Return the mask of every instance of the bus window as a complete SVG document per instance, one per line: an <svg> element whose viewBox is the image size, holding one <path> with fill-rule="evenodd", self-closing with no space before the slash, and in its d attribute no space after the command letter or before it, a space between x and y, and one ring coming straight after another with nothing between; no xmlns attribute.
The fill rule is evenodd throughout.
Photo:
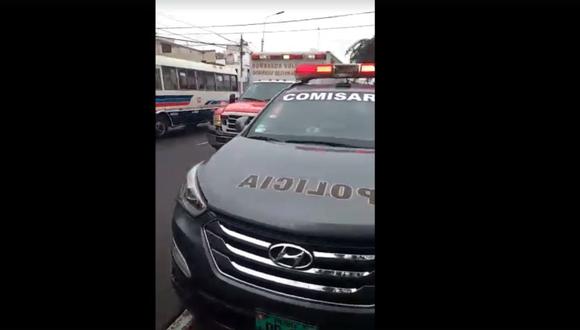
<svg viewBox="0 0 580 330"><path fill-rule="evenodd" d="M195 74L193 70L179 69L178 68L179 85L179 89L184 90L193 90L197 89L195 77Z"/></svg>
<svg viewBox="0 0 580 330"><path fill-rule="evenodd" d="M238 91L238 87L237 76L233 75L231 77L231 91Z"/></svg>
<svg viewBox="0 0 580 330"><path fill-rule="evenodd" d="M158 68L156 68L155 77L156 90L162 90L161 76L160 69Z"/></svg>
<svg viewBox="0 0 580 330"><path fill-rule="evenodd" d="M188 89L187 86L186 70L182 69L178 69L178 75L179 89Z"/></svg>
<svg viewBox="0 0 580 330"><path fill-rule="evenodd" d="M230 79L230 75L224 74L223 76L224 80L223 89L225 91L229 91L231 90Z"/></svg>
<svg viewBox="0 0 580 330"><path fill-rule="evenodd" d="M199 90L205 90L206 88L206 81L205 77L204 72L200 71L195 71L197 79L198 87Z"/></svg>
<svg viewBox="0 0 580 330"><path fill-rule="evenodd" d="M216 90L216 86L215 75L213 72L204 72L204 73L206 80L206 90L214 91Z"/></svg>
<svg viewBox="0 0 580 330"><path fill-rule="evenodd" d="M222 91L226 90L225 85L224 76L221 74L216 74L216 90L221 91Z"/></svg>
<svg viewBox="0 0 580 330"><path fill-rule="evenodd" d="M176 69L175 68L163 66L162 69L163 79L164 89L167 90L176 90L178 89L178 85Z"/></svg>
<svg viewBox="0 0 580 330"><path fill-rule="evenodd" d="M187 70L187 77L189 89L198 90L197 85L196 72L193 70Z"/></svg>

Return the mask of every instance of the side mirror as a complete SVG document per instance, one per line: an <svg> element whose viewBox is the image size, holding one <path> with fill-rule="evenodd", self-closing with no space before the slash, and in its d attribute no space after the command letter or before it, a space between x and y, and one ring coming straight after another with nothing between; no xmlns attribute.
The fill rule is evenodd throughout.
<svg viewBox="0 0 580 330"><path fill-rule="evenodd" d="M242 131L247 125L250 121L251 118L246 116L243 116L236 119L235 124L235 126L238 131Z"/></svg>
<svg viewBox="0 0 580 330"><path fill-rule="evenodd" d="M236 95L234 94L230 94L229 99L229 103L235 103L236 99Z"/></svg>

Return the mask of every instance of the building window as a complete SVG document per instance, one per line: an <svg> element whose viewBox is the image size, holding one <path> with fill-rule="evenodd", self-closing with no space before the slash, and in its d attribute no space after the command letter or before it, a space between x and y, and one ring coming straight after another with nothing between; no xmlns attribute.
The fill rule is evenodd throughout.
<svg viewBox="0 0 580 330"><path fill-rule="evenodd" d="M163 53L170 53L172 52L172 48L170 44L161 43L163 44L161 44L162 52Z"/></svg>
<svg viewBox="0 0 580 330"><path fill-rule="evenodd" d="M176 69L174 68L163 66L162 69L163 79L164 89L167 90L176 90L178 89L178 85L177 74Z"/></svg>

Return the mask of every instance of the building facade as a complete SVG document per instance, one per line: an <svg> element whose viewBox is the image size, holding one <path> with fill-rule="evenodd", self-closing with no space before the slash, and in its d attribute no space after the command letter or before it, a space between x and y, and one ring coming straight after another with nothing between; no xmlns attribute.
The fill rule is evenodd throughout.
<svg viewBox="0 0 580 330"><path fill-rule="evenodd" d="M244 54L242 58L242 69L241 78L239 78L241 85L240 91L243 92L245 91L251 80L250 74L251 70L251 55L249 49L246 44L243 48ZM240 46L227 46L225 53L225 62L226 66L234 68L240 77L239 71L240 71Z"/></svg>
<svg viewBox="0 0 580 330"><path fill-rule="evenodd" d="M201 50L189 47L185 45L177 44L174 40L166 38L156 38L156 55L160 55L198 62L202 62L214 64L216 63L216 50Z"/></svg>

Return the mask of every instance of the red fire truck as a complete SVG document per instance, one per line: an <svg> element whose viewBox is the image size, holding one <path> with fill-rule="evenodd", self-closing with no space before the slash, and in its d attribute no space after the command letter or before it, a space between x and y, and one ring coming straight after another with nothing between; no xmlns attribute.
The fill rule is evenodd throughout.
<svg viewBox="0 0 580 330"><path fill-rule="evenodd" d="M298 64L309 63L313 64L340 63L342 62L330 52L288 52L284 53L251 53L251 84L241 96L237 102L229 104L224 107L215 110L213 116L213 125L210 125L208 133L208 143L217 149L226 143L239 133L235 123L236 119L242 116L255 117L275 95L295 82L295 69Z"/></svg>

